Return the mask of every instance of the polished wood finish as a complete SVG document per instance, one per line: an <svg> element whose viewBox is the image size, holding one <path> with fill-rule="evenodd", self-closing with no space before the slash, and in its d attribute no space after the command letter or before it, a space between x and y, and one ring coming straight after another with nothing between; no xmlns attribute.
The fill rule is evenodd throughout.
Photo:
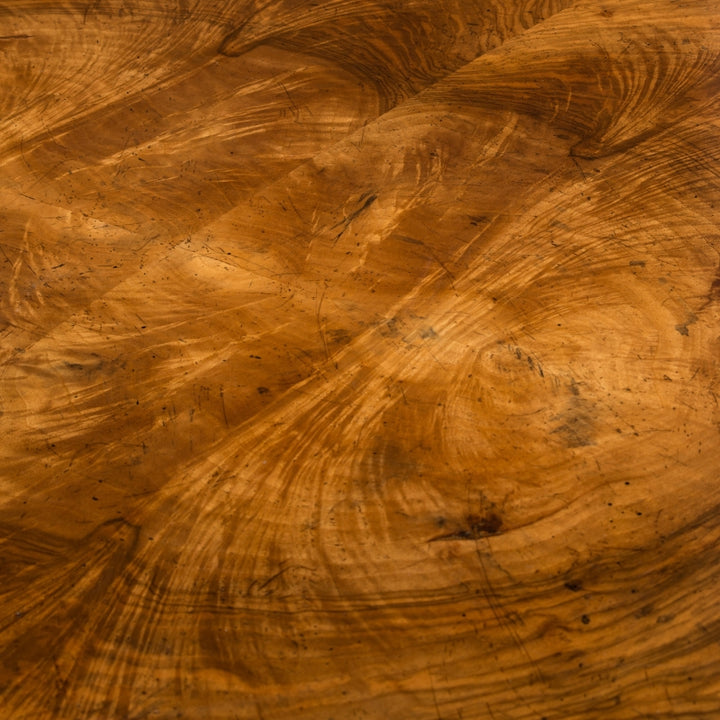
<svg viewBox="0 0 720 720"><path fill-rule="evenodd" d="M0 5L0 256L1 548L0 717L15 720L112 718L546 720L720 717L720 9L712 0L324 0L54 0L1 0Z"/></svg>

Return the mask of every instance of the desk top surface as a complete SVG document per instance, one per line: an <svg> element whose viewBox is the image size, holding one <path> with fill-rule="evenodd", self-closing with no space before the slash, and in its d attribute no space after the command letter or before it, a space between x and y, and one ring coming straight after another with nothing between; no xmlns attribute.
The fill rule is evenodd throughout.
<svg viewBox="0 0 720 720"><path fill-rule="evenodd" d="M712 1L567 0L327 0L97 0L85 2L2 0L0 4L0 449L0 717L14 720L148 718L303 720L562 720L719 717L720 713L720 484L720 11Z"/></svg>

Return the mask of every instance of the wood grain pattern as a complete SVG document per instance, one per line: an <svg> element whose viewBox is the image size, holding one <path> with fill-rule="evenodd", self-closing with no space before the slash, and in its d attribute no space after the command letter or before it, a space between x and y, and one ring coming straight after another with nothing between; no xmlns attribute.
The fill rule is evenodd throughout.
<svg viewBox="0 0 720 720"><path fill-rule="evenodd" d="M17 720L114 718L520 720L716 718L720 715L720 331L720 12L711 0L327 0L93 0L85 2L2 0L0 4L0 411L0 717Z"/></svg>

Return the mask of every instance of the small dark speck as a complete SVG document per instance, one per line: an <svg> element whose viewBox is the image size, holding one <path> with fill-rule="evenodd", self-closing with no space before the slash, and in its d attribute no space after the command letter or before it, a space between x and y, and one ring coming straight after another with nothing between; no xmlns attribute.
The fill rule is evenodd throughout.
<svg viewBox="0 0 720 720"><path fill-rule="evenodd" d="M256 359L258 360L263 359L259 356L251 354L249 357L252 359Z"/></svg>
<svg viewBox="0 0 720 720"><path fill-rule="evenodd" d="M590 619L589 616L585 615L582 615L581 620L582 623L586 625L590 623Z"/></svg>
<svg viewBox="0 0 720 720"><path fill-rule="evenodd" d="M502 525L502 520L495 513L491 513L486 517L482 518L478 518L474 516L468 516L467 521L469 523L472 534L475 537L486 535L490 535L498 533L501 529Z"/></svg>
<svg viewBox="0 0 720 720"><path fill-rule="evenodd" d="M633 260L629 262L629 266L634 267L644 267L646 266L646 262L641 260Z"/></svg>
<svg viewBox="0 0 720 720"><path fill-rule="evenodd" d="M94 496L92 496L92 500L94 501L98 501L98 498Z"/></svg>
<svg viewBox="0 0 720 720"><path fill-rule="evenodd" d="M257 392L260 394L266 394L270 392L268 388L263 386L261 386L257 388Z"/></svg>
<svg viewBox="0 0 720 720"><path fill-rule="evenodd" d="M582 583L575 581L564 582L564 587L573 592L577 592L582 590Z"/></svg>

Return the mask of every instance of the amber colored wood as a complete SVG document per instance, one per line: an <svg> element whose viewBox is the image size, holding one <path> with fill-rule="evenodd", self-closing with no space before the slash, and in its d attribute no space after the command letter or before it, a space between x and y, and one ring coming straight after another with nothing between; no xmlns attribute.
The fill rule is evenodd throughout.
<svg viewBox="0 0 720 720"><path fill-rule="evenodd" d="M0 0L0 714L1 720L186 718L196 720L551 720L718 719L720 702L720 5L711 0L141 0Z"/></svg>

